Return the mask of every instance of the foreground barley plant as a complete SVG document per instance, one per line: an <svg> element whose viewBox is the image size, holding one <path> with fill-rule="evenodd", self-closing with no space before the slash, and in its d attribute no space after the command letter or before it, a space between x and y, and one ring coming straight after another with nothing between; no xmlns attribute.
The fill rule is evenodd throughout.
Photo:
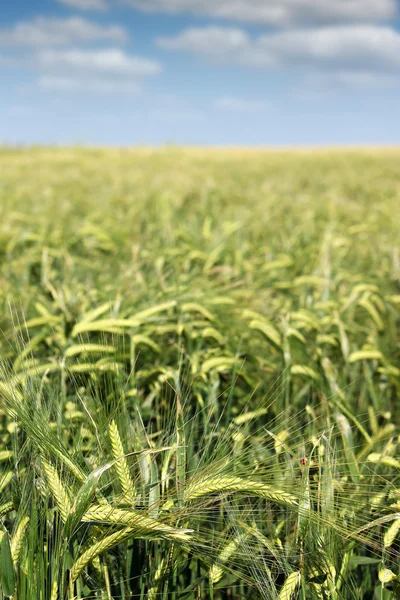
<svg viewBox="0 0 400 600"><path fill-rule="evenodd" d="M257 152L127 151L36 150L26 151L1 150L0 299L2 303L0 391L0 587L2 595L16 600L129 599L356 599L387 600L399 597L400 504L398 395L400 386L399 355L400 260L398 227L391 225L399 215L398 152L279 154Z"/></svg>

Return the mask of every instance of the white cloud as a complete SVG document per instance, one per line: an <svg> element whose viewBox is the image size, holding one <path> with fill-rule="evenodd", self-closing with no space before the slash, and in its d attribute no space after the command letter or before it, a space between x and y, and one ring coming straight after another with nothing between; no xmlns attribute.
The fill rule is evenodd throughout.
<svg viewBox="0 0 400 600"><path fill-rule="evenodd" d="M162 38L157 40L158 45L167 49L188 51L217 61L224 60L231 63L243 66L264 68L281 66L315 68L335 68L350 69L354 71L365 70L400 68L400 33L388 26L360 25L351 26L334 26L309 29L290 30L271 33L250 39L241 29L208 27L204 28L190 28L173 38Z"/></svg>
<svg viewBox="0 0 400 600"><path fill-rule="evenodd" d="M13 27L5 29L0 29L0 46L26 46L41 47L101 41L117 43L125 42L128 38L127 32L122 27L115 25L100 25L79 17L73 17L64 19L58 18L38 17L31 21L17 23Z"/></svg>
<svg viewBox="0 0 400 600"><path fill-rule="evenodd" d="M210 57L219 60L228 59L236 52L246 52L250 46L251 42L247 34L240 29L212 26L205 28L189 28L174 38L159 38L155 41L161 48L176 50L187 50L196 54Z"/></svg>
<svg viewBox="0 0 400 600"><path fill-rule="evenodd" d="M257 41L258 50L268 57L272 56L279 63L294 64L298 63L311 64L358 66L400 67L400 34L390 27L376 26L346 26L328 27L311 30L303 30L283 32L278 34L261 36ZM251 53L248 59L251 63Z"/></svg>
<svg viewBox="0 0 400 600"><path fill-rule="evenodd" d="M120 26L101 25L76 17L65 19L39 17L29 22L17 24L6 30L0 30L0 45L6 46L11 56L4 62L4 66L12 66L16 69L28 69L36 78L37 85L42 89L63 92L87 92L95 94L136 93L140 91L140 81L143 77L156 75L162 71L159 63L153 60L132 55L114 44L126 41L128 37L126 31ZM98 48L84 48L84 42L114 42L109 46Z"/></svg>
<svg viewBox="0 0 400 600"><path fill-rule="evenodd" d="M124 80L106 79L91 79L75 77L61 77L54 75L46 75L40 77L38 81L39 87L45 90L65 93L66 92L87 92L95 94L132 94L137 95L141 90L139 83Z"/></svg>
<svg viewBox="0 0 400 600"><path fill-rule="evenodd" d="M217 98L213 104L214 108L221 110L226 111L237 113L249 113L263 111L267 110L269 107L268 103L262 101L252 100L230 96L222 96L224 97Z"/></svg>
<svg viewBox="0 0 400 600"><path fill-rule="evenodd" d="M88 74L107 74L114 77L123 76L139 76L156 75L161 71L161 67L157 62L147 59L132 56L116 48L111 49L88 51L78 49L66 50L44 50L38 53L37 58L38 65L43 69L52 73L68 73L69 74L78 72Z"/></svg>
<svg viewBox="0 0 400 600"><path fill-rule="evenodd" d="M299 92L301 95L319 93L323 90L330 94L333 91L341 91L345 88L375 88L380 89L387 88L400 87L400 77L396 74L391 73L365 70L364 71L338 70L338 71L322 73L310 73L305 79L303 87Z"/></svg>
<svg viewBox="0 0 400 600"><path fill-rule="evenodd" d="M226 19L233 21L261 23L281 27L289 27L300 24L305 25L328 23L335 23L374 22L394 19L397 11L396 0L124 0L135 8L145 11L171 13L190 13L195 15Z"/></svg>
<svg viewBox="0 0 400 600"><path fill-rule="evenodd" d="M398 76L385 73L381 73L366 71L357 72L351 71L345 71L336 73L336 79L338 83L346 86L368 88L373 87L382 89L383 88L400 86L400 79Z"/></svg>
<svg viewBox="0 0 400 600"><path fill-rule="evenodd" d="M106 0L58 0L58 2L65 5L79 10L83 10L103 11L108 8L108 4Z"/></svg>

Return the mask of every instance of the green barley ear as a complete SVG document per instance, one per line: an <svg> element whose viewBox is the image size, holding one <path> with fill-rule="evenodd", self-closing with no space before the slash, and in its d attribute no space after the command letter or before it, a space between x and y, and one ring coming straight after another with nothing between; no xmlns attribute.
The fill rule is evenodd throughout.
<svg viewBox="0 0 400 600"><path fill-rule="evenodd" d="M89 562L105 552L118 545L131 539L165 539L171 541L177 541L186 544L191 540L190 535L191 531L184 529L176 529L139 514L136 514L128 520L130 526L110 534L88 548L79 558L74 564L70 572L71 581L75 582ZM100 507L89 510L84 517L90 522L103 521L107 521L115 523L122 523L125 519L120 518L121 514L128 511L120 511L111 507L107 508Z"/></svg>
<svg viewBox="0 0 400 600"><path fill-rule="evenodd" d="M384 536L384 547L387 548L391 547L399 533L400 533L400 517L394 521L393 522L386 532Z"/></svg>
<svg viewBox="0 0 400 600"><path fill-rule="evenodd" d="M296 591L300 584L301 576L300 572L292 572L287 578L280 592L279 596L279 600L292 600L295 596Z"/></svg>
<svg viewBox="0 0 400 600"><path fill-rule="evenodd" d="M82 518L83 522L105 523L123 526L129 526L133 537L140 539L162 539L184 543L191 541L191 537L192 529L177 529L170 525L144 515L140 512L115 508L110 505L92 505Z"/></svg>
<svg viewBox="0 0 400 600"><path fill-rule="evenodd" d="M184 493L185 502L192 501L203 496L214 494L239 493L243 493L247 495L252 495L267 499L278 504L293 506L298 506L298 500L296 496L283 490L277 489L269 485L264 483L242 478L229 476L221 476L219 477L213 477L197 480L188 485Z"/></svg>
<svg viewBox="0 0 400 600"><path fill-rule="evenodd" d="M93 544L84 552L74 564L70 572L70 577L72 584L76 581L86 566L97 557L108 550L128 539L132 536L132 531L129 527L125 529L121 530L107 536L100 541Z"/></svg>
<svg viewBox="0 0 400 600"><path fill-rule="evenodd" d="M13 510L13 503L11 502L7 502L2 505L0 505L0 517L2 517Z"/></svg>
<svg viewBox="0 0 400 600"><path fill-rule="evenodd" d="M62 522L65 523L71 511L71 504L70 495L67 489L63 485L57 471L46 459L42 458L41 460L44 470L48 486L55 501L58 509L60 513Z"/></svg>
<svg viewBox="0 0 400 600"><path fill-rule="evenodd" d="M171 567L170 562L171 555L167 555L161 560L158 566L153 579L152 585L148 592L148 600L156 600L160 597L162 585Z"/></svg>
<svg viewBox="0 0 400 600"><path fill-rule="evenodd" d="M13 562L16 567L19 561L23 546L24 538L25 534L30 518L26 515L20 522L15 532L11 542L11 553Z"/></svg>
<svg viewBox="0 0 400 600"><path fill-rule="evenodd" d="M0 480L0 493L4 492L3 491L8 485L11 481L13 477L13 472L11 471L9 471L3 475Z"/></svg>
<svg viewBox="0 0 400 600"><path fill-rule="evenodd" d="M125 455L124 450L116 422L113 419L109 427L109 435L111 443L113 456L115 460L115 467L123 493L124 499L133 506L135 506L136 500L135 488L130 476L128 464Z"/></svg>
<svg viewBox="0 0 400 600"><path fill-rule="evenodd" d="M52 585L51 588L51 595L50 600L57 600L58 598L58 584L57 580L54 580Z"/></svg>
<svg viewBox="0 0 400 600"><path fill-rule="evenodd" d="M237 551L244 540L248 536L244 535L239 535L228 543L222 551L218 557L216 562L211 568L209 574L210 581L215 585L221 580L224 574L224 567L229 561L232 557Z"/></svg>

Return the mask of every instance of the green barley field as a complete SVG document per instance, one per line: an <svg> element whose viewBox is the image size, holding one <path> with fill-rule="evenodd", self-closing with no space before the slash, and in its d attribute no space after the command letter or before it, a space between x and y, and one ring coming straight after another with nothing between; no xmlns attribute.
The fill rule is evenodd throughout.
<svg viewBox="0 0 400 600"><path fill-rule="evenodd" d="M0 149L0 522L0 597L21 600L193 600L325 600L388 600L400 598L400 150L316 151L207 150L169 148L157 150Z"/></svg>

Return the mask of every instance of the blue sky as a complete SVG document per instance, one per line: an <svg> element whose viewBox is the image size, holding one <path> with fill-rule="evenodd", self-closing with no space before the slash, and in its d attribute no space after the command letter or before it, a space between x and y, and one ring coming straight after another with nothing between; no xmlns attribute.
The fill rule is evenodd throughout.
<svg viewBox="0 0 400 600"><path fill-rule="evenodd" d="M273 145L400 144L400 10L396 0L14 0L3 4L0 14L0 142L9 143L124 145L169 143L199 145Z"/></svg>

